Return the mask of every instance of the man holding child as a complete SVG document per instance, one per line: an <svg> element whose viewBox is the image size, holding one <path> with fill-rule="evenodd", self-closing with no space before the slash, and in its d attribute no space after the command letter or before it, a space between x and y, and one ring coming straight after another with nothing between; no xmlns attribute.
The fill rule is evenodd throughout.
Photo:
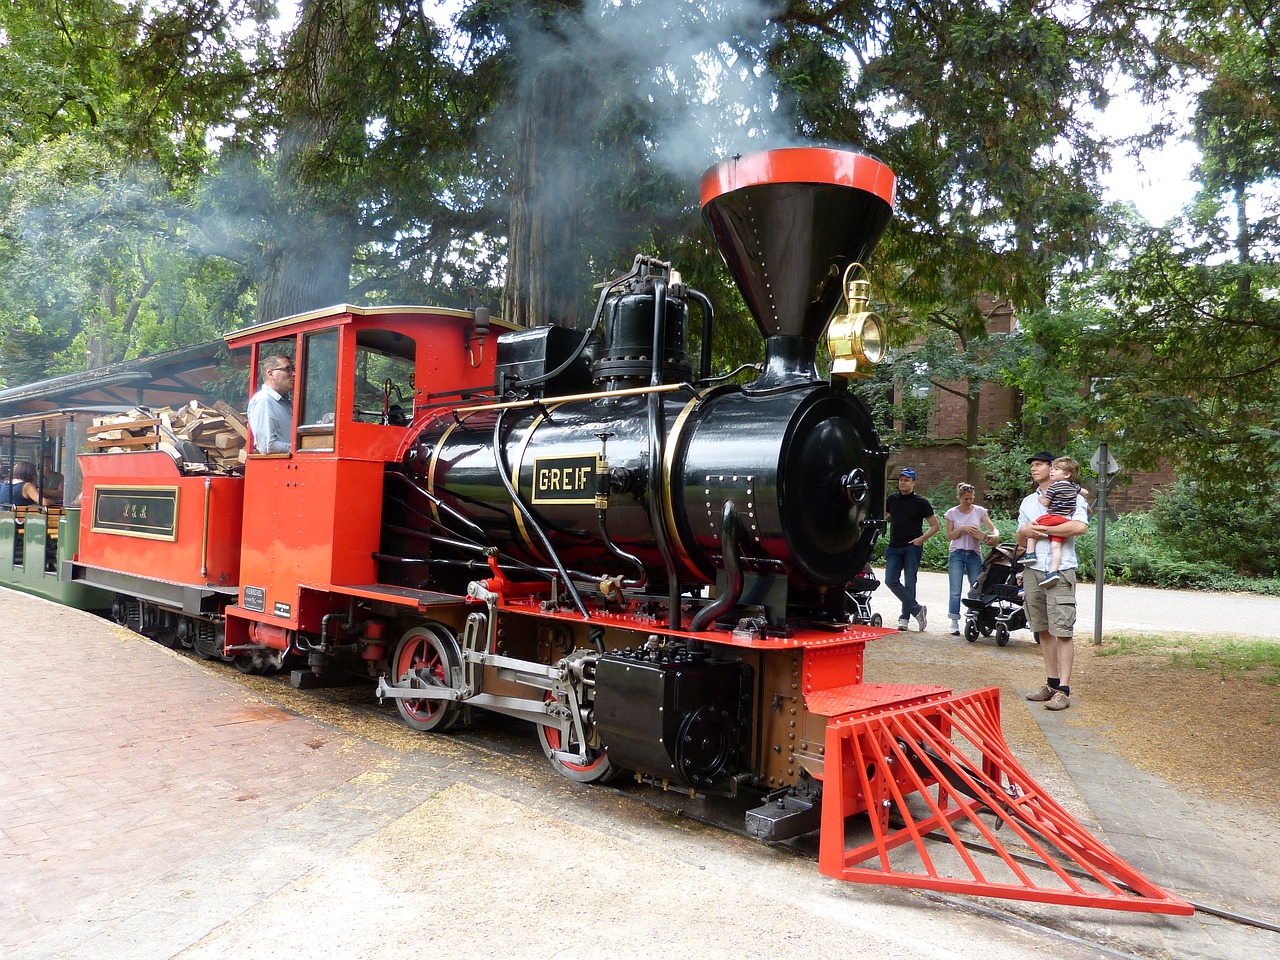
<svg viewBox="0 0 1280 960"><path fill-rule="evenodd" d="M1060 711L1070 707L1070 685L1074 656L1073 635L1076 612L1076 579L1078 564L1075 547L1075 537L1087 531L1088 509L1084 497L1077 495L1071 517L1055 525L1046 525L1039 522L1045 511L1042 498L1052 483L1051 468L1056 466L1074 481L1079 477L1079 464L1071 458L1059 458L1047 451L1040 451L1027 460L1036 490L1023 499L1019 510L1017 540L1020 547L1027 545L1029 539L1034 538L1034 563L1024 564L1024 605L1029 627L1039 638L1046 671L1046 685L1026 698L1034 702L1043 702L1047 710ZM1056 570L1052 570L1054 552L1050 535L1063 538L1060 561Z"/></svg>

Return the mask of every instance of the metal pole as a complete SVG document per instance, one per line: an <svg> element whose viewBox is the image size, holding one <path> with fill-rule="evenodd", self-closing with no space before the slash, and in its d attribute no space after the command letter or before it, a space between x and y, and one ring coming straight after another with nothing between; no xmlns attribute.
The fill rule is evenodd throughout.
<svg viewBox="0 0 1280 960"><path fill-rule="evenodd" d="M1100 446L1098 457L1101 467L1099 473L1097 507L1098 518L1097 541L1095 561L1095 608L1093 645L1100 646L1102 642L1103 590L1104 585L1105 555L1106 495L1110 481L1108 444L1104 441Z"/></svg>

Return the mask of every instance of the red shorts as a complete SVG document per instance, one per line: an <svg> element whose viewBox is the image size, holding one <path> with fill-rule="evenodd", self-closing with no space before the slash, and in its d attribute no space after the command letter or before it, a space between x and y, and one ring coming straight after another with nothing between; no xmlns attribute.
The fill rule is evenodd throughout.
<svg viewBox="0 0 1280 960"><path fill-rule="evenodd" d="M1037 518L1034 522L1040 525L1049 526L1056 526L1068 522L1071 518L1055 514L1046 514ZM1062 543L1066 538L1061 536L1053 535L1048 536L1051 542Z"/></svg>

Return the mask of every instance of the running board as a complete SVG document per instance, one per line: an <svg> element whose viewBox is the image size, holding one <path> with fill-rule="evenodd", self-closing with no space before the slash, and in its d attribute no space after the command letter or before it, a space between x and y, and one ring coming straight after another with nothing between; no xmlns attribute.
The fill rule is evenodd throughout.
<svg viewBox="0 0 1280 960"><path fill-rule="evenodd" d="M1097 839L1038 785L1013 756L1000 731L999 689L986 689L871 715L850 714L827 721L819 867L823 874L839 879L1034 902L1186 916L1195 912L1190 903L1156 886ZM873 838L859 846L846 849L846 817L867 812ZM979 854L970 847L979 845L988 849Z"/></svg>

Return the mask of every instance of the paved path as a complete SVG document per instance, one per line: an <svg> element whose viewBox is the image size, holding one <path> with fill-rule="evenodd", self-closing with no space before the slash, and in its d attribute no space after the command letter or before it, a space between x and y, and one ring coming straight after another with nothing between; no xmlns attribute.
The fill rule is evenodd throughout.
<svg viewBox="0 0 1280 960"><path fill-rule="evenodd" d="M1103 635L1116 630L1150 630L1199 633L1222 633L1280 639L1280 598L1237 593L1204 593L1107 584L1103 592ZM949 597L949 583L947 574L923 571L918 575L917 596L928 607L931 630L946 632ZM1095 584L1080 584L1077 590L1077 637L1093 637L1096 604ZM900 610L898 602L883 583L872 597L872 610L882 614L887 625L895 623ZM878 569L875 574L883 581L883 569Z"/></svg>
<svg viewBox="0 0 1280 960"><path fill-rule="evenodd" d="M1280 936L1242 931L1206 917L1184 919L1021 905L1016 914L1053 924L1069 936L1064 940L983 916L981 900L941 909L935 898L904 890L837 883L820 876L811 862L650 809L631 796L569 784L544 767L447 737L422 738L403 751L281 709L204 667L93 617L0 589L0 955L9 960L118 960L392 956L440 952L473 957L784 958L809 956L1074 960L1102 956L1280 959ZM1277 902L1280 892L1255 878L1247 862L1228 870L1210 860L1227 850L1200 808L1095 748L1079 717L1034 711L1033 718L1088 805L1084 812L1138 868L1161 880L1181 865L1191 890ZM904 634L896 650L905 670L947 650L929 634ZM1029 726L1025 704L1006 704L1007 726Z"/></svg>

